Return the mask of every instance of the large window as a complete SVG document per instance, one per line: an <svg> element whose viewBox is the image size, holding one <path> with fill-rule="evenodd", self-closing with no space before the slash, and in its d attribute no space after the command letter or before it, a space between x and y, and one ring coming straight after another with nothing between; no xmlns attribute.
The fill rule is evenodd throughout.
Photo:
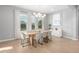
<svg viewBox="0 0 79 59"><path fill-rule="evenodd" d="M54 14L53 17L53 25L60 26L60 13L56 14Z"/></svg>
<svg viewBox="0 0 79 59"><path fill-rule="evenodd" d="M38 29L42 29L42 20L38 20Z"/></svg>
<svg viewBox="0 0 79 59"><path fill-rule="evenodd" d="M23 31L27 30L27 19L28 21L27 15L23 14L20 14L20 25L21 31Z"/></svg>
<svg viewBox="0 0 79 59"><path fill-rule="evenodd" d="M46 15L47 14L37 13L34 12L33 14L35 17L37 21L36 22L36 28L39 29L43 29L44 27L44 26L43 22ZM34 23L33 22L33 24L34 24ZM33 25L33 27L34 27L34 26Z"/></svg>
<svg viewBox="0 0 79 59"><path fill-rule="evenodd" d="M42 29L44 25L43 24L43 20L45 16L45 15L37 17L34 15L28 15L24 13L20 13L20 27L21 31L31 30L29 31L33 30ZM29 18L28 19L28 17L29 17Z"/></svg>
<svg viewBox="0 0 79 59"><path fill-rule="evenodd" d="M35 30L36 26L36 19L33 15L32 18L32 23L31 25L32 27L31 26L32 30Z"/></svg>

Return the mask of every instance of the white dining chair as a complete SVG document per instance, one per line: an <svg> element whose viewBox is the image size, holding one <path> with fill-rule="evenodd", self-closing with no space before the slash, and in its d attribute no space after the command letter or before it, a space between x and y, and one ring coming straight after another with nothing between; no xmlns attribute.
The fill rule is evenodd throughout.
<svg viewBox="0 0 79 59"><path fill-rule="evenodd" d="M29 38L29 37L27 33L25 33L21 32L21 43L22 47L29 46L29 41L30 43Z"/></svg>
<svg viewBox="0 0 79 59"><path fill-rule="evenodd" d="M52 40L52 32L50 31L48 31L48 36L49 40Z"/></svg>
<svg viewBox="0 0 79 59"><path fill-rule="evenodd" d="M43 39L41 31L40 31L36 33L36 37L35 38L37 43L39 44L43 44Z"/></svg>

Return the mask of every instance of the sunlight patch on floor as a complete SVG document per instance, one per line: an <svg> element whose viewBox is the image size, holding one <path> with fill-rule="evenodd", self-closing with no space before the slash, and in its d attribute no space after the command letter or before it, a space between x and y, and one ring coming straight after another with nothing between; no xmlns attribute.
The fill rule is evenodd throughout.
<svg viewBox="0 0 79 59"><path fill-rule="evenodd" d="M0 48L0 51L9 50L13 49L13 47L11 46L7 46L9 47L4 47Z"/></svg>

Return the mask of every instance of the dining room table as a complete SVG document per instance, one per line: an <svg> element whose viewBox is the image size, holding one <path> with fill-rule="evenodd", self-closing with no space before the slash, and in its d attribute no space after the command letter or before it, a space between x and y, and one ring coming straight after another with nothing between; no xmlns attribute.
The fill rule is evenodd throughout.
<svg viewBox="0 0 79 59"><path fill-rule="evenodd" d="M35 37L37 33L38 32L44 33L47 37L48 32L52 30L39 30L41 31L31 31L27 33L29 37L30 41L30 45L33 46L35 46L35 39L36 41Z"/></svg>
<svg viewBox="0 0 79 59"><path fill-rule="evenodd" d="M34 37L36 36L36 32L28 32L28 33L30 40L30 44L31 46L35 46L34 40L35 41Z"/></svg>

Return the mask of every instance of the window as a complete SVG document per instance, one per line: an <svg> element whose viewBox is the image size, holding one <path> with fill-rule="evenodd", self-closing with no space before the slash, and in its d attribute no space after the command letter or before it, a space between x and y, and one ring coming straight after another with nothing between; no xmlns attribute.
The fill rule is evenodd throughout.
<svg viewBox="0 0 79 59"><path fill-rule="evenodd" d="M53 17L53 25L60 26L60 14L54 14Z"/></svg>
<svg viewBox="0 0 79 59"><path fill-rule="evenodd" d="M20 17L20 25L21 31L23 31L27 30L27 15L23 14L21 14Z"/></svg>
<svg viewBox="0 0 79 59"><path fill-rule="evenodd" d="M36 29L35 28L35 23L32 23L32 30Z"/></svg>
<svg viewBox="0 0 79 59"><path fill-rule="evenodd" d="M45 28L44 27L44 24L43 24L45 16L47 15L45 14L39 13L35 13L35 11L33 14L35 17L37 21L36 20L37 24L36 22L36 28L41 29ZM42 20L43 20L43 21L42 22Z"/></svg>
<svg viewBox="0 0 79 59"><path fill-rule="evenodd" d="M42 20L38 20L38 29L42 29Z"/></svg>
<svg viewBox="0 0 79 59"><path fill-rule="evenodd" d="M35 30L36 26L35 27L36 23L36 19L33 15L32 18L32 25L31 23L32 27L32 30Z"/></svg>

